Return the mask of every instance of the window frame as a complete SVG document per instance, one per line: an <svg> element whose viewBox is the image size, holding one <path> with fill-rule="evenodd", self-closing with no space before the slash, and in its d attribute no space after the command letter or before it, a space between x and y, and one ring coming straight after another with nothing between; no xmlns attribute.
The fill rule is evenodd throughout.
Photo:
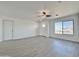
<svg viewBox="0 0 79 59"><path fill-rule="evenodd" d="M74 35L74 19L70 19L72 20L58 20L54 22L54 34L61 35ZM63 23L65 22L69 22L67 21L72 21L73 23L72 27L73 25L73 34L63 34ZM57 23L58 22L62 22L62 34L59 34L55 33L55 23Z"/></svg>

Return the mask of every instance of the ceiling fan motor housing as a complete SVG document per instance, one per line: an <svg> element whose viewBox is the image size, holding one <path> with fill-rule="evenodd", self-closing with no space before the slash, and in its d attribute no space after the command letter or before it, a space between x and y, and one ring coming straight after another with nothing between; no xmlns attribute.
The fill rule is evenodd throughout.
<svg viewBox="0 0 79 59"><path fill-rule="evenodd" d="M46 15L46 12L41 12L45 15Z"/></svg>

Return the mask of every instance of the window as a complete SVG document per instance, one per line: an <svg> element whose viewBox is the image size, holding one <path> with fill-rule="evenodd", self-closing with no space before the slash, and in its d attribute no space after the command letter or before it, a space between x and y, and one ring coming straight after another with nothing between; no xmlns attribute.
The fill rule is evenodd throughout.
<svg viewBox="0 0 79 59"><path fill-rule="evenodd" d="M55 34L68 34L73 35L73 20L69 20L67 21L63 21L55 22Z"/></svg>
<svg viewBox="0 0 79 59"><path fill-rule="evenodd" d="M62 34L62 22L56 22L55 25L55 34Z"/></svg>
<svg viewBox="0 0 79 59"><path fill-rule="evenodd" d="M73 21L66 21L64 22L63 23L63 34L73 34Z"/></svg>

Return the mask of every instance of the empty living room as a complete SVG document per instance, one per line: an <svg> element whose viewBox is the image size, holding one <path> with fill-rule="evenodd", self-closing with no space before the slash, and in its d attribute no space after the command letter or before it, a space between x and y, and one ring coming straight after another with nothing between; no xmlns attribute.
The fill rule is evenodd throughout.
<svg viewBox="0 0 79 59"><path fill-rule="evenodd" d="M79 1L0 1L0 57L79 57Z"/></svg>

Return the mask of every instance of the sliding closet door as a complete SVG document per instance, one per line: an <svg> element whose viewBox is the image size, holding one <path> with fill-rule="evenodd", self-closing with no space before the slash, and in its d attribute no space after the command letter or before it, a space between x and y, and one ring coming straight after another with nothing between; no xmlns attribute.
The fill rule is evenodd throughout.
<svg viewBox="0 0 79 59"><path fill-rule="evenodd" d="M12 40L13 38L13 21L11 20L3 20L3 40Z"/></svg>

